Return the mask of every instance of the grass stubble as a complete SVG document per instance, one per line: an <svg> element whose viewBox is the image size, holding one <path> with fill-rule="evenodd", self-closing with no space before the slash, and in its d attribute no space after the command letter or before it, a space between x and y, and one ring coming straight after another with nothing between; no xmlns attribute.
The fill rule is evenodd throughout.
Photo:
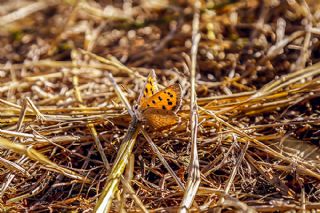
<svg viewBox="0 0 320 213"><path fill-rule="evenodd" d="M0 40L2 47L0 54L0 144L1 209L5 212L37 211L114 212L187 212L212 211L267 212L292 210L304 212L320 208L319 119L320 70L319 55L319 31L320 21L317 1L207 1L179 1L174 4L166 1L116 2L108 5L104 2L84 1L5 1L0 7ZM161 89L177 81L181 84L184 92L183 105L179 112L182 122L179 126L158 132L140 124L131 108L150 69L155 69Z"/></svg>

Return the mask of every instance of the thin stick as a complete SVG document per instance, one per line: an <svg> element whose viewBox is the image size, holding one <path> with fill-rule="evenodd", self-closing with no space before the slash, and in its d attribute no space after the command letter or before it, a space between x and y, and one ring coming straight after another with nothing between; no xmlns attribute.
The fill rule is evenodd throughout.
<svg viewBox="0 0 320 213"><path fill-rule="evenodd" d="M43 120L47 119L45 117L34 104L32 101L28 96L26 99L32 109L36 115L37 117L38 118L42 120Z"/></svg>
<svg viewBox="0 0 320 213"><path fill-rule="evenodd" d="M100 196L94 209L94 212L109 212L115 194L118 189L118 186L120 182L120 178L124 171L127 164L133 148L137 137L140 131L141 125L137 118L131 109L131 107L128 101L115 81L111 73L107 76L112 83L115 89L117 94L121 99L121 100L125 105L128 111L132 117L132 120L128 128L128 131L121 145L115 161L113 165L112 169L108 177L108 179Z"/></svg>
<svg viewBox="0 0 320 213"><path fill-rule="evenodd" d="M112 168L111 172L108 177L108 179L100 196L94 209L94 212L109 212L110 210L111 204L115 194L118 189L119 181L120 183L120 178L127 164L136 140L138 134L140 129L140 125L136 117L134 116L128 129L128 131L121 145L115 161Z"/></svg>
<svg viewBox="0 0 320 213"><path fill-rule="evenodd" d="M145 137L152 149L156 154L162 163L163 164L174 179L178 185L183 191L185 188L183 184L180 179L172 169L170 166L164 158L160 152L156 145L155 145L150 137L144 129L141 129L141 131L144 137Z"/></svg>
<svg viewBox="0 0 320 213"><path fill-rule="evenodd" d="M225 189L225 195L227 195L229 193L231 186L233 183L234 179L241 164L244 158L246 152L250 144L249 140L244 146L238 159L237 160L236 164L233 169L231 174L227 182ZM218 206L224 206L225 198L223 195L218 202ZM235 141L235 143L237 139L235 134L233 134L233 136ZM219 212L221 212L221 208L219 208Z"/></svg>
<svg viewBox="0 0 320 213"><path fill-rule="evenodd" d="M200 1L195 1L195 11L193 19L193 28L191 56L191 79L190 77L191 85L191 91L190 112L191 134L191 155L189 167L188 169L189 173L185 192L182 200L180 206L179 212L183 213L189 210L193 203L200 184L200 175L198 155L197 142L198 120L198 111L196 89L196 84L195 80L196 74L197 56L198 48L201 36L199 32L200 12L201 5Z"/></svg>
<svg viewBox="0 0 320 213"><path fill-rule="evenodd" d="M44 2L41 1L39 2L32 3L13 12L6 15L0 17L0 26L3 26L13 22L17 21L26 17L32 14L41 10L43 10L52 5L52 2L51 5L47 2L44 1Z"/></svg>
<svg viewBox="0 0 320 213"><path fill-rule="evenodd" d="M87 126L89 129L93 137L98 151L107 170L111 169L109 163L105 154L96 130L94 126L94 124L90 123ZM80 107L84 109L82 96L79 87L78 76L74 76L72 79L73 84L74 88L74 93L76 100L80 103ZM87 157L90 158L90 156Z"/></svg>
<svg viewBox="0 0 320 213"><path fill-rule="evenodd" d="M125 96L124 95L117 83L115 81L111 73L110 72L107 76L109 80L110 80L114 87L117 94L120 98L121 100L124 104L127 110L131 117L134 117L135 116L133 110L132 112L131 106L129 102Z"/></svg>
<svg viewBox="0 0 320 213"><path fill-rule="evenodd" d="M136 203L141 210L141 211L145 213L149 212L143 204L142 202L136 194L134 190L131 186L129 182L125 179L123 178L125 177L121 176L121 182L124 186L126 190L128 193Z"/></svg>

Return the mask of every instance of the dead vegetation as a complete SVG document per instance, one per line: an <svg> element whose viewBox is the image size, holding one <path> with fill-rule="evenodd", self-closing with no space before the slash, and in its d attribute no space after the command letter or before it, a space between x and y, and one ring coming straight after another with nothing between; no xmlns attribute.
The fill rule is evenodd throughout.
<svg viewBox="0 0 320 213"><path fill-rule="evenodd" d="M293 210L304 212L320 208L320 152L319 148L320 40L320 5L317 0L259 0L233 1L229 0L203 1L95 1L42 1L2 1L0 8L0 118L1 212L19 212L27 210L33 212L89 212L102 210L116 212L123 210L130 212L188 212L211 211L268 212ZM159 132L141 126L131 109L151 68L155 70L161 87L179 82L183 89L183 108L178 112L183 122L176 127Z"/></svg>

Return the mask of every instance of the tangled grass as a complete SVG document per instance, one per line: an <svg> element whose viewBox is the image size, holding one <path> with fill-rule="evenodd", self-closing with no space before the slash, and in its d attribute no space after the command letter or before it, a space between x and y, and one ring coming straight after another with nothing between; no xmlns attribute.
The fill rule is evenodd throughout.
<svg viewBox="0 0 320 213"><path fill-rule="evenodd" d="M89 212L122 212L197 212L201 211L258 212L310 211L320 209L319 114L320 75L319 50L320 4L315 0L261 1L257 0L235 1L228 0L206 1L106 1L44 1L15 0L3 2L0 8L0 150L1 208L3 212ZM152 68L156 71L160 88L179 82L183 89L183 105L178 114L183 120L178 126L160 131L154 131L138 122L131 108L138 96L147 75Z"/></svg>

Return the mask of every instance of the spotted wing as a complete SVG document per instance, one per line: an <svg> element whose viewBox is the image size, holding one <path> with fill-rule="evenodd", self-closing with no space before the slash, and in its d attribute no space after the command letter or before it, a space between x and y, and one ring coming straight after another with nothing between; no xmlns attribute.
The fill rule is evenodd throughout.
<svg viewBox="0 0 320 213"><path fill-rule="evenodd" d="M152 96L150 97L144 102L140 105L140 109L145 110L143 109L152 108L159 109L176 112L179 110L181 103L181 96L182 90L180 84L174 84L158 92Z"/></svg>
<svg viewBox="0 0 320 213"><path fill-rule="evenodd" d="M138 103L141 107L141 105L145 105L146 102L148 98L149 98L158 92L157 82L156 80L156 76L154 70L151 70L148 76L144 86L140 93L138 100Z"/></svg>

